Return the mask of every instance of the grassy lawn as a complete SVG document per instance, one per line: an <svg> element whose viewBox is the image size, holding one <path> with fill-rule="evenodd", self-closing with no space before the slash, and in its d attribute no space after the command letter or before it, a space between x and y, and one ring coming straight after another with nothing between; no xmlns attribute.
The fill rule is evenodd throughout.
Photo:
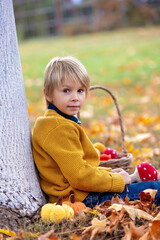
<svg viewBox="0 0 160 240"><path fill-rule="evenodd" d="M98 82L105 84L105 85L111 82L122 82L125 77L130 78L132 82L137 82L141 81L141 83L147 82L153 73L159 73L160 57L159 53L160 43L160 28L139 28L137 29L121 30L113 32L109 32L86 35L71 37L66 37L60 38L56 37L30 40L25 42L20 42L19 46L25 82L29 78L33 79L42 78L45 66L52 57L59 55L59 56L72 55L80 59L87 69L91 77L91 82L94 84Z"/></svg>
<svg viewBox="0 0 160 240"><path fill-rule="evenodd" d="M33 103L39 101L42 97L41 93L43 86L43 74L45 66L52 57L59 55L59 56L72 55L80 59L87 69L91 78L91 85L98 84L104 85L110 88L116 84L119 90L123 93L125 84L127 89L137 86L147 86L150 82L152 76L160 73L160 56L159 52L160 46L160 28L139 28L135 29L121 30L113 32L96 33L96 34L60 38L56 37L39 39L35 39L19 43L19 47L23 71L26 93L28 101Z"/></svg>
<svg viewBox="0 0 160 240"><path fill-rule="evenodd" d="M42 91L43 87L43 75L45 67L49 60L55 56L62 56L71 55L77 57L85 66L89 73L91 80L91 85L99 84L105 86L111 90L117 98L123 117L126 133L129 137L133 137L140 133L152 133L154 137L146 141L136 142L139 148L144 147L151 147L157 148L160 143L160 112L159 103L160 81L160 56L159 52L160 46L160 28L137 28L106 32L70 37L52 37L48 38L34 39L19 43L19 47L20 53L27 99L31 126L32 127L37 116L41 115L45 110L45 104ZM118 141L116 125L117 114L110 98L104 91L94 89L94 93L90 94L86 105L82 110L81 117L90 137L96 140L101 138L108 143L108 133L111 139L110 142L111 145ZM135 150L130 140L128 146L129 149Z"/></svg>

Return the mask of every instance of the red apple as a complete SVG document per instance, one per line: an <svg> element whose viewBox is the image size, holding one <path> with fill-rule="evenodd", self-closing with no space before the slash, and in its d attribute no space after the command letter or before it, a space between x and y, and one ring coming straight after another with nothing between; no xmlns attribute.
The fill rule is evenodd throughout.
<svg viewBox="0 0 160 240"><path fill-rule="evenodd" d="M106 161L112 158L108 155L106 154L101 154L100 157L100 161Z"/></svg>
<svg viewBox="0 0 160 240"><path fill-rule="evenodd" d="M117 153L116 150L110 148L106 148L103 152L103 154L107 154L109 157L113 159L117 157Z"/></svg>

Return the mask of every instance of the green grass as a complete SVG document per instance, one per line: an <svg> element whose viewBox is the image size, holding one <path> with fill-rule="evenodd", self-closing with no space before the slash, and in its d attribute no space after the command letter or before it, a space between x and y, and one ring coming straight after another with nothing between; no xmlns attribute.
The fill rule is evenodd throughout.
<svg viewBox="0 0 160 240"><path fill-rule="evenodd" d="M155 72L160 72L159 66L160 64L160 56L159 52L160 46L160 28L149 28L145 29L137 28L139 29L118 30L120 31L99 33L72 37L64 37L60 38L56 37L39 39L35 39L19 43L19 47L23 69L24 79L31 78L43 78L44 69L49 60L53 57L58 55L63 56L68 55L72 55L80 59L87 69L91 77L91 81L94 85L98 80L102 83L106 84L112 82L119 82L125 77L129 77L134 81L143 81L148 79Z"/></svg>
<svg viewBox="0 0 160 240"><path fill-rule="evenodd" d="M123 109L135 109L138 111L142 111L139 105L135 104L131 96L139 97L143 96L143 91L133 92L136 87L146 88L151 84L151 80L154 75L160 75L160 56L159 52L160 46L160 28L134 28L109 32L96 33L88 35L82 35L70 37L54 37L33 39L19 43L19 47L23 72L27 100L29 105L33 106L33 111L37 116L40 112L44 101L42 92L43 86L43 75L45 67L49 60L55 56L62 56L71 55L77 57L85 66L91 78L91 85L98 84L103 85L114 91ZM105 93L96 91L96 93L99 97ZM126 99L128 103L126 106Z"/></svg>

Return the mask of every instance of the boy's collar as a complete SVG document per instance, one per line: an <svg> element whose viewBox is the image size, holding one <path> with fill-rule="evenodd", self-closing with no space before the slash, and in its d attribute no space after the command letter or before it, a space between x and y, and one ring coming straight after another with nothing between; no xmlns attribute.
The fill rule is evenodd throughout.
<svg viewBox="0 0 160 240"><path fill-rule="evenodd" d="M78 118L74 117L76 116L71 116L66 114L62 112L53 104L49 104L48 109L50 109L54 110L59 114L64 117L64 118L69 119L77 123L78 124L80 124L81 123Z"/></svg>

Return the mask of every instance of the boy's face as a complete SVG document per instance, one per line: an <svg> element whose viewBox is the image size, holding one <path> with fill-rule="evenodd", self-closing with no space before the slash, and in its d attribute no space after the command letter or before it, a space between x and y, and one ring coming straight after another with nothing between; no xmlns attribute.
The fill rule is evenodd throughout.
<svg viewBox="0 0 160 240"><path fill-rule="evenodd" d="M46 95L47 100L52 103L62 112L68 115L76 115L79 111L83 105L85 101L86 95L86 90L84 86L83 87L79 81L75 82L72 79L68 78L64 80L60 86L61 87L55 87L53 91L52 96L48 97Z"/></svg>

